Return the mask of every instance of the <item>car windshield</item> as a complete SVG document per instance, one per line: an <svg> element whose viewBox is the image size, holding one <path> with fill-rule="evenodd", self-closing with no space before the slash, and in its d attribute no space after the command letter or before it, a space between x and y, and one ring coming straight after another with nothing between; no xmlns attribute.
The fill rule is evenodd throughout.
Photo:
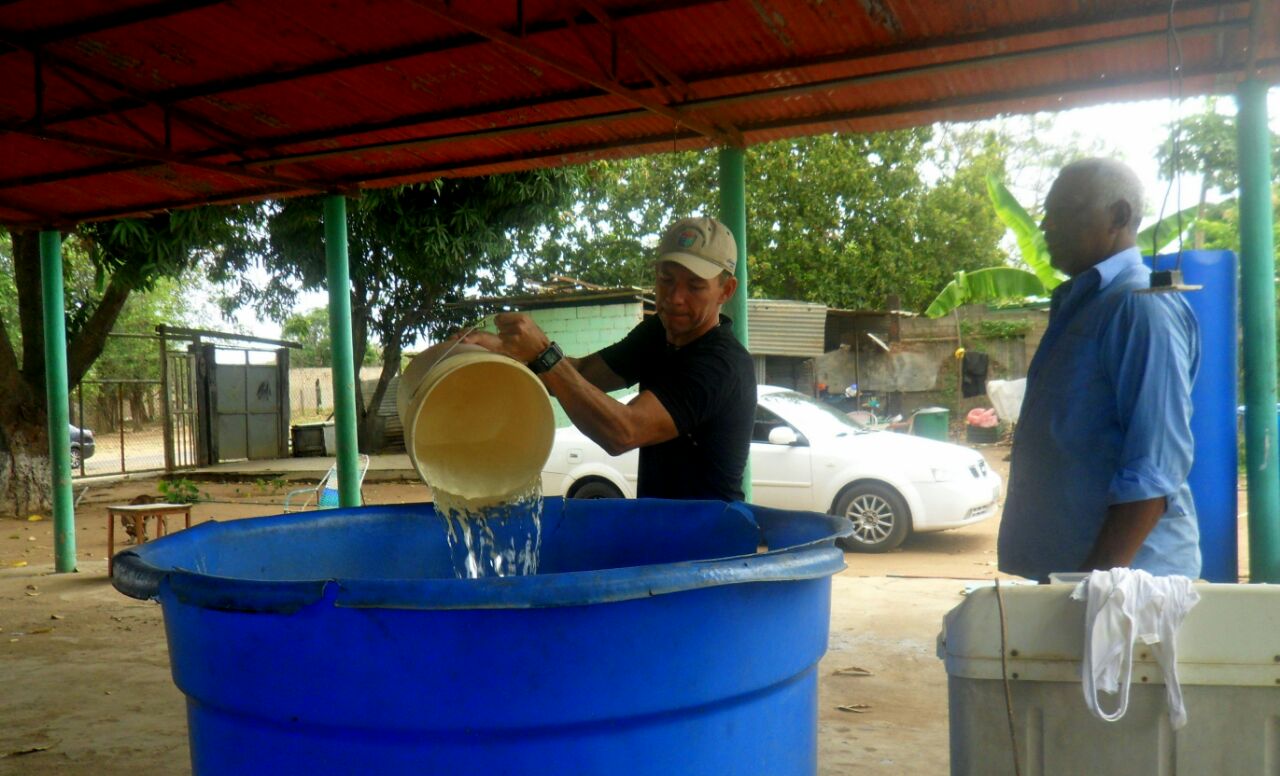
<svg viewBox="0 0 1280 776"><path fill-rule="evenodd" d="M761 404L775 412L807 437L829 437L842 436L867 432L841 411L794 391L780 391L760 396Z"/></svg>

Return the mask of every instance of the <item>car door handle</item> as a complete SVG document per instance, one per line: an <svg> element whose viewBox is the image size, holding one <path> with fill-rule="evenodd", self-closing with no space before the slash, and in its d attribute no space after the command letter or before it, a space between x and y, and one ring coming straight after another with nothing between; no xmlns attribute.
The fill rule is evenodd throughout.
<svg viewBox="0 0 1280 776"><path fill-rule="evenodd" d="M568 463L581 463L583 459L582 451L578 449L568 451Z"/></svg>

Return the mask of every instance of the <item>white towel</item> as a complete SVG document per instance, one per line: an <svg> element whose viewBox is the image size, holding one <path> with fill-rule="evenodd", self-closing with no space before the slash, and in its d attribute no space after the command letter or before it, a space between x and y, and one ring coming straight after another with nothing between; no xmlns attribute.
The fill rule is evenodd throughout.
<svg viewBox="0 0 1280 776"><path fill-rule="evenodd" d="M1177 673L1176 632L1187 614L1200 599L1189 578L1182 576L1154 576L1142 570L1115 568L1107 572L1094 571L1074 589L1072 599L1087 601L1082 668L1082 685L1086 704L1093 714L1104 721L1114 721L1123 717L1127 710L1133 663L1134 642L1139 640L1150 647L1162 670L1172 728L1178 730L1186 724L1187 718ZM1119 705L1113 713L1101 710L1097 694L1098 689L1110 694L1120 693Z"/></svg>

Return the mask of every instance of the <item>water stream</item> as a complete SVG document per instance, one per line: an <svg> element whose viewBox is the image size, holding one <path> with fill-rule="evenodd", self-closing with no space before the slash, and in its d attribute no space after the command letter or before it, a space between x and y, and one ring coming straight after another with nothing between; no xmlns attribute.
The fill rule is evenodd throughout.
<svg viewBox="0 0 1280 776"><path fill-rule="evenodd" d="M436 512L444 522L446 534L456 577L463 579L533 575L537 573L541 547L541 520L543 503L539 477L514 494L495 502L491 500L468 500L438 489L434 490Z"/></svg>

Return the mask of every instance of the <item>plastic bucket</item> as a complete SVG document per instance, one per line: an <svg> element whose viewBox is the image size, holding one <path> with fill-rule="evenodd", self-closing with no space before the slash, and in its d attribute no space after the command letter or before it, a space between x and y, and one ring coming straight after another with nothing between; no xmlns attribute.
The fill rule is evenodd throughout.
<svg viewBox="0 0 1280 776"><path fill-rule="evenodd" d="M939 407L927 407L916 411L911 417L911 434L941 441L949 441L949 421L950 413L947 408Z"/></svg>
<svg viewBox="0 0 1280 776"><path fill-rule="evenodd" d="M160 599L175 682L186 695L194 774L202 774L677 774L811 775L817 772L817 663L827 648L831 576L845 566L832 540L850 532L848 521L826 515L777 511L738 504L636 500L545 500L541 575L460 581L454 578L443 527L430 505L397 505L202 524L118 554L113 582L127 596Z"/></svg>
<svg viewBox="0 0 1280 776"><path fill-rule="evenodd" d="M404 431L406 450L418 473L427 483L462 498L500 500L537 481L549 454L554 437L555 421L548 393L538 378L523 364L472 345L441 343L414 357L402 376L396 402Z"/></svg>

